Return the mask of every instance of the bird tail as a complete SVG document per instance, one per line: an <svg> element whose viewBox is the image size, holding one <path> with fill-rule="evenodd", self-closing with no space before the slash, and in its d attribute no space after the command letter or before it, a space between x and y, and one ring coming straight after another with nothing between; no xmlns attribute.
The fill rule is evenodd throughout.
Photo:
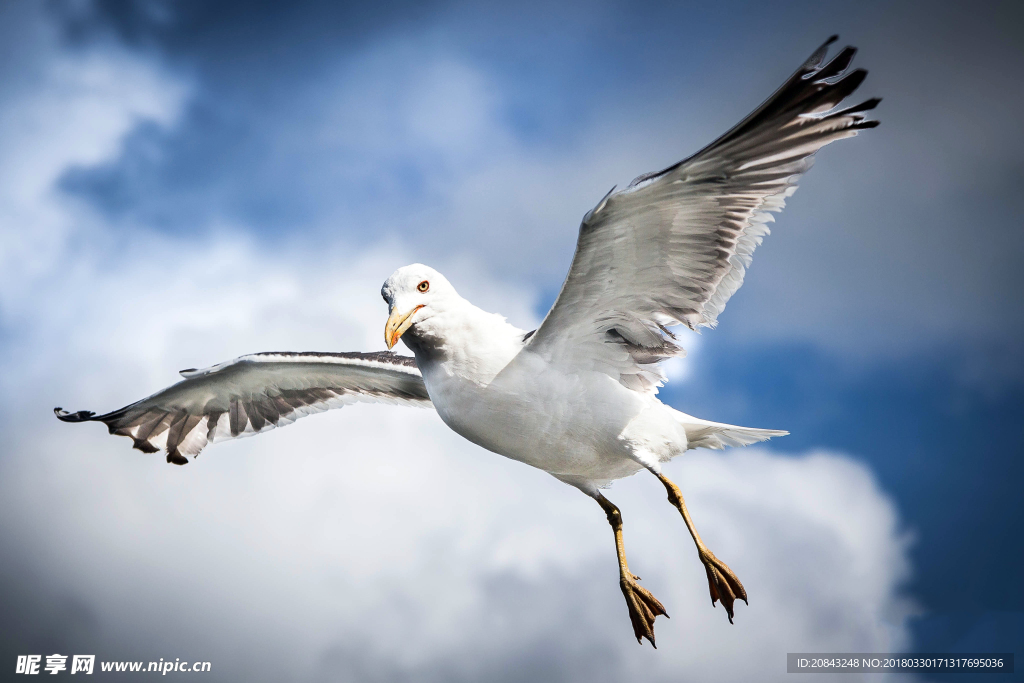
<svg viewBox="0 0 1024 683"><path fill-rule="evenodd" d="M722 449L726 447L744 446L759 442L765 441L773 437L789 435L789 431L745 427L707 421L682 413L677 414L686 432L688 443L688 448L697 448Z"/></svg>

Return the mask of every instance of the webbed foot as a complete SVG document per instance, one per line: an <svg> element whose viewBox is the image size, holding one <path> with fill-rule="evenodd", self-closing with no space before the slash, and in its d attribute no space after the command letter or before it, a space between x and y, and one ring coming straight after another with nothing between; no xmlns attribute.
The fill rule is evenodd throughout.
<svg viewBox="0 0 1024 683"><path fill-rule="evenodd" d="M629 575L620 578L620 586L628 606L630 618L638 643L642 643L642 638L647 638L655 648L654 623L657 616L662 615L668 618L668 614L661 602L656 599L650 591L639 585L639 577L630 573Z"/></svg>
<svg viewBox="0 0 1024 683"><path fill-rule="evenodd" d="M748 604L746 591L733 571L723 562L716 557L710 550L705 549L699 552L699 557L706 570L713 607L719 599L725 607L730 623L733 623L734 611L734 601L739 598Z"/></svg>

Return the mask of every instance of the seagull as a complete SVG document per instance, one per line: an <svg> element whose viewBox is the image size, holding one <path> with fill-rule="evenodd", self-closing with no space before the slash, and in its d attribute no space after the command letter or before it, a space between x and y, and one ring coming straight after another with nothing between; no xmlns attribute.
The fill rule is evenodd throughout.
<svg viewBox="0 0 1024 683"><path fill-rule="evenodd" d="M742 282L754 252L820 147L879 124L864 117L880 99L837 110L865 79L866 70L848 70L856 50L849 46L825 63L832 36L765 102L733 128L694 155L663 170L639 176L623 190L611 190L583 218L571 267L555 302L537 330L525 331L465 300L442 274L420 263L399 268L380 290L390 312L384 329L388 352L353 353L279 352L251 354L204 369L182 370L183 380L147 398L105 414L54 410L62 422L103 421L111 434L130 437L142 452L165 451L167 462L184 466L209 443L261 433L311 414L365 400L433 408L450 429L483 448L543 470L594 499L604 511L614 533L620 584L636 641L646 638L655 648L654 621L667 610L630 570L625 557L621 511L602 493L613 481L645 470L657 477L682 517L706 572L712 606L721 601L731 624L736 599L748 604L746 591L735 573L702 542L678 486L664 474L661 466L689 449L749 445L789 432L721 424L685 414L660 402L655 394L666 379L658 363L685 354L670 327L711 327ZM390 353L400 339L414 356Z"/></svg>

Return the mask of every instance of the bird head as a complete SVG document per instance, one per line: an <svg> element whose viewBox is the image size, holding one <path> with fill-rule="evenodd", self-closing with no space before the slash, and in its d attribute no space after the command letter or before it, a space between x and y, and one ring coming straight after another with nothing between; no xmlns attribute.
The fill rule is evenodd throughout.
<svg viewBox="0 0 1024 683"><path fill-rule="evenodd" d="M381 291L382 296L389 306L389 317L385 329L385 340L389 349L393 348L403 334L411 327L426 320L447 307L448 303L460 299L454 289L444 276L430 267L420 264L412 264L398 269L385 282Z"/></svg>

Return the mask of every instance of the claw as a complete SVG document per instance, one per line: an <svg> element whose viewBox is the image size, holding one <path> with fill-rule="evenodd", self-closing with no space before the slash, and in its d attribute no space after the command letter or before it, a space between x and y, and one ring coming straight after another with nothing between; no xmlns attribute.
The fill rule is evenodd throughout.
<svg viewBox="0 0 1024 683"><path fill-rule="evenodd" d="M733 623L734 613L734 603L737 598L741 599L748 604L747 595L740 581L728 566L708 550L699 553L700 560L704 564L708 579L710 595L713 607L719 599L725 607L730 623Z"/></svg>
<svg viewBox="0 0 1024 683"><path fill-rule="evenodd" d="M730 622L733 623L734 611L733 606L737 597L747 603L747 594L738 578L727 565L716 557L703 543L690 517L681 493L678 487L662 473L652 468L651 470L665 486L669 502L678 509L697 547L699 559L705 567L708 580L710 596L713 608L720 599L725 608Z"/></svg>
<svg viewBox="0 0 1024 683"><path fill-rule="evenodd" d="M647 638L655 649L657 648L654 633L654 621L657 616L663 616L669 618L664 606L655 598L651 592L636 582L640 579L631 573L620 579L620 587L626 600L632 626L638 643L642 643L642 638Z"/></svg>

